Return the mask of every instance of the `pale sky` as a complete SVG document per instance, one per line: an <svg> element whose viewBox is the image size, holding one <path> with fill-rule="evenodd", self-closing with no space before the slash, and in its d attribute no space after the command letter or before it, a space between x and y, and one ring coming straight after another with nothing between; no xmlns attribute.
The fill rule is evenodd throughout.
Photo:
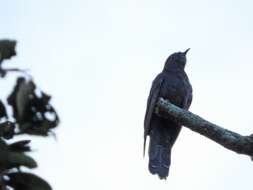
<svg viewBox="0 0 253 190"><path fill-rule="evenodd" d="M17 50L18 56L6 64L23 68L29 68L38 85L53 96L52 104L56 107L61 119L61 124L57 130L58 140L38 138L33 138L32 146L36 151L31 155L39 161L39 168L34 171L49 181L55 190L83 189L106 190L130 189L163 190L171 189L175 190L190 189L195 190L252 189L253 162L246 156L238 155L187 129L183 129L172 153L172 162L169 179L161 181L147 171L147 158L142 158L143 132L143 121L147 98L152 80L161 70L167 57L172 53L190 48L186 70L193 86L194 96L191 111L217 124L245 135L253 133L252 101L253 93L253 59L252 55L253 49L253 2L249 0L236 1L232 0L182 0L172 1L158 0L154 1L146 0L73 0L37 1L31 0L19 1L2 1L0 7L1 15L0 19L1 25L0 38L10 38L18 40ZM1 81L1 91L4 92L11 87L10 81Z"/></svg>

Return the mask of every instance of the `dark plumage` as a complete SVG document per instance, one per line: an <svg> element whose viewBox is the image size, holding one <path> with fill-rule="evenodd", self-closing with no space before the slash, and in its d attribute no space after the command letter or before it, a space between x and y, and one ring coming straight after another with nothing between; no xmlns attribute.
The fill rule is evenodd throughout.
<svg viewBox="0 0 253 190"><path fill-rule="evenodd" d="M154 113L154 109L159 96L169 100L172 103L182 108L187 109L190 107L192 100L192 88L188 78L184 70L186 63L186 54L189 49L184 52L178 52L170 55L166 61L163 71L154 79L150 92L148 99L147 106L144 123L144 152L147 135L150 137L149 148L149 171L153 174L157 174L162 179L166 179L169 173L169 169L171 162L171 149L176 140L181 129L181 126L178 125L171 120L163 118L158 116Z"/></svg>

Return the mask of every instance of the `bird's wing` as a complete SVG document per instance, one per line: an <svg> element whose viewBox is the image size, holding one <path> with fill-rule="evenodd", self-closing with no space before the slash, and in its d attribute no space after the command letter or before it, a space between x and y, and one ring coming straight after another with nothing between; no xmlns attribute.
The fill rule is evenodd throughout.
<svg viewBox="0 0 253 190"><path fill-rule="evenodd" d="M150 128L150 124L152 117L152 115L154 111L155 106L159 97L160 92L162 84L164 80L161 74L157 76L153 82L152 85L148 99L147 103L147 107L144 122L144 146L143 148L144 152L143 152L145 155L145 148L147 135L149 134Z"/></svg>
<svg viewBox="0 0 253 190"><path fill-rule="evenodd" d="M193 97L192 92L192 87L193 86L189 85L188 90L187 97L186 95L185 101L184 108L188 110L192 102Z"/></svg>

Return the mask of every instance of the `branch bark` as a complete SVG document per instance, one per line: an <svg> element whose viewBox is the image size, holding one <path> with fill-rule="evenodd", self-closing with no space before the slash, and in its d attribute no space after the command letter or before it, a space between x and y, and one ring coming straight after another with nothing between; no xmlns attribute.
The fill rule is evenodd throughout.
<svg viewBox="0 0 253 190"><path fill-rule="evenodd" d="M253 160L253 136L244 136L232 131L226 129L210 122L191 112L180 108L169 102L169 101L162 98L159 98L155 112L157 114L160 116L172 119L177 123L186 127L212 140L226 148L239 154L244 154L250 156Z"/></svg>

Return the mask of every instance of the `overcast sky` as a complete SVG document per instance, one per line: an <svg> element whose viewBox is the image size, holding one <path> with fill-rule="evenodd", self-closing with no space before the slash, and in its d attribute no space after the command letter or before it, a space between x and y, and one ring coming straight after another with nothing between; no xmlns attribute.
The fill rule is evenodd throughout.
<svg viewBox="0 0 253 190"><path fill-rule="evenodd" d="M1 13L0 20L1 24L0 37L18 40L17 50L18 56L7 63L14 67L29 68L39 87L54 96L52 103L56 108L61 118L61 124L57 130L58 140L38 138L33 138L32 144L35 151L32 155L39 161L39 168L34 171L49 181L55 190L83 189L106 190L128 189L165 190L171 189L175 190L190 189L199 190L248 189L252 186L253 162L246 156L238 155L187 129L183 129L173 149L170 175L166 181L162 181L148 173L147 158L142 158L143 132L143 121L147 97L153 78L160 72L167 57L172 53L190 48L186 70L193 86L194 96L191 111L217 124L246 135L253 133L252 101L253 93L253 59L252 55L253 49L253 2L249 0L236 1L232 0L176 0L154 0L72 0L38 1L30 0L20 1L16 0L1 1L0 9ZM1 91L5 92L11 86L9 82L1 81Z"/></svg>

